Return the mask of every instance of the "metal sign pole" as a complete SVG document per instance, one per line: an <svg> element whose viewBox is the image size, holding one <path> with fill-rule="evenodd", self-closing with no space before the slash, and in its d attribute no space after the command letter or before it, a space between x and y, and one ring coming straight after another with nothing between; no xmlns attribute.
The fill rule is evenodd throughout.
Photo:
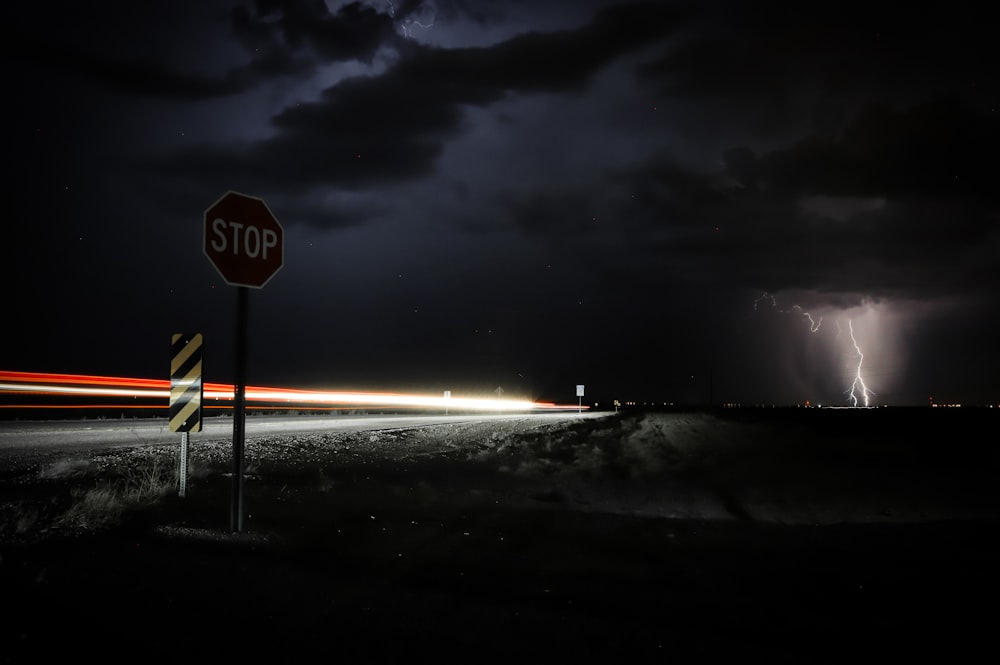
<svg viewBox="0 0 1000 665"><path fill-rule="evenodd" d="M179 496L183 498L186 494L186 484L188 464L188 455L189 435L189 431L183 431L181 435L180 469L179 470Z"/></svg>
<svg viewBox="0 0 1000 665"><path fill-rule="evenodd" d="M236 375L234 389L233 435L232 497L231 506L231 531L239 533L243 531L244 440L245 434L245 406L248 304L248 287L241 285L238 289L237 322L235 351Z"/></svg>

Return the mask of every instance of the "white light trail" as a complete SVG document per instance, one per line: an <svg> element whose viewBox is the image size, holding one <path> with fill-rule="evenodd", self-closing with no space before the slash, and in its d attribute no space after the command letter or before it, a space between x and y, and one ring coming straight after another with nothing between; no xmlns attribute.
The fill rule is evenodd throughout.
<svg viewBox="0 0 1000 665"><path fill-rule="evenodd" d="M161 390L113 388L108 387L100 388L77 386L67 386L40 384L24 384L0 383L0 391L25 392L43 394L56 394L85 396L89 395L94 396L152 397L168 399L170 395L170 390Z"/></svg>
<svg viewBox="0 0 1000 665"><path fill-rule="evenodd" d="M300 397L302 401L314 404L335 404L348 405L462 408L480 410L528 410L545 406L530 401L431 396L384 393L363 393L310 391ZM298 396L295 391L247 388L247 400L274 401L297 401Z"/></svg>

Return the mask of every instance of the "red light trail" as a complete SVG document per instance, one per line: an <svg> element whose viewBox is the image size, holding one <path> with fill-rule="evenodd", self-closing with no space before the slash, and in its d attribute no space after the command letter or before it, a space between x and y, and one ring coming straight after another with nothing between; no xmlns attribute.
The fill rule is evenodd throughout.
<svg viewBox="0 0 1000 665"><path fill-rule="evenodd" d="M52 404L0 403L0 408L31 409L116 409L120 408L167 409L170 392L170 380L70 374L7 371L0 371L0 395L31 395L49 398L70 397L118 398L123 401L111 403L74 403ZM559 405L549 402L489 398L453 397L383 392L323 391L270 387L246 386L247 409L291 409L337 410L371 407L435 408L481 411L524 411L578 409L580 405ZM234 385L205 382L203 386L202 407L210 409L232 409L234 397ZM141 404L134 400L145 400Z"/></svg>

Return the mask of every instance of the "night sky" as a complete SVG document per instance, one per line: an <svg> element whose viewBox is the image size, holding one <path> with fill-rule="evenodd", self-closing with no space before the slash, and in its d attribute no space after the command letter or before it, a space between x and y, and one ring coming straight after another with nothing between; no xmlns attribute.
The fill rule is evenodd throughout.
<svg viewBox="0 0 1000 665"><path fill-rule="evenodd" d="M249 290L248 384L492 395L576 403L575 385L586 385L586 402L641 400L706 403L849 405L858 370L873 404L1000 403L1000 69L988 3L906 6L890 3L503 1L182 0L171 2L22 2L8 7L5 110L8 207L3 227L4 309L0 369L168 379L170 334L197 331L205 336L205 380L232 382L237 295L203 254L205 209L230 189L263 199L284 227L284 266L264 288Z"/></svg>

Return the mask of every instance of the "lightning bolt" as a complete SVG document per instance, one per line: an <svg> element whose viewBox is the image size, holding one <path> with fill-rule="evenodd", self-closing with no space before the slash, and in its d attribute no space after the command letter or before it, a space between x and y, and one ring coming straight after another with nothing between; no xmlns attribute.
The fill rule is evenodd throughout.
<svg viewBox="0 0 1000 665"><path fill-rule="evenodd" d="M877 394L866 386L862 373L862 367L864 359L864 355L854 333L853 326L853 320L848 318L847 324L851 342L858 361L854 371L854 377L849 387L845 392L852 406L857 407L860 400L866 408L870 405L870 396ZM796 304L791 308L807 319L809 323L811 333L816 333L820 328L824 317L815 320L809 311ZM775 296L767 292L763 292L761 296L755 299L753 308L756 311L760 302L766 300L770 302L773 307L778 308ZM838 340L842 332L842 327L839 320L835 320ZM786 313L790 310L778 309L779 312Z"/></svg>
<svg viewBox="0 0 1000 665"><path fill-rule="evenodd" d="M793 305L793 308L797 310L805 316L808 320L810 324L810 332L814 333L818 331L822 322L822 317L820 317L819 321L815 321L810 313L805 311L798 305Z"/></svg>
<svg viewBox="0 0 1000 665"><path fill-rule="evenodd" d="M428 29L435 25L435 21L433 17L429 23L425 23L410 17L411 12L407 12L406 16L398 20L397 24L405 37L410 39L412 36L410 29L413 27ZM396 9L393 2L387 0L388 10L389 16L395 19L396 15ZM434 12L433 7L429 11Z"/></svg>
<svg viewBox="0 0 1000 665"><path fill-rule="evenodd" d="M865 407L869 406L869 396L876 394L867 388L861 373L864 356L854 334L852 321L848 318L848 327L850 334L851 341L857 354L858 361L853 382L847 392L852 403L852 406L858 406L858 397L854 392L860 388L861 394Z"/></svg>
<svg viewBox="0 0 1000 665"><path fill-rule="evenodd" d="M805 317L810 322L810 332L814 333L818 331L822 323L822 316L817 322L809 312L805 311L802 307L796 304L791 307ZM763 300L769 300L772 306L777 308L777 302L775 296L765 291L763 294L754 300L754 310L758 310L758 304ZM778 311L782 313L787 313L787 310L779 309Z"/></svg>
<svg viewBox="0 0 1000 665"><path fill-rule="evenodd" d="M770 300L772 306L777 307L777 305L775 297L767 292L763 292L762 295L755 299L753 309L757 312L759 301L766 299Z"/></svg>

